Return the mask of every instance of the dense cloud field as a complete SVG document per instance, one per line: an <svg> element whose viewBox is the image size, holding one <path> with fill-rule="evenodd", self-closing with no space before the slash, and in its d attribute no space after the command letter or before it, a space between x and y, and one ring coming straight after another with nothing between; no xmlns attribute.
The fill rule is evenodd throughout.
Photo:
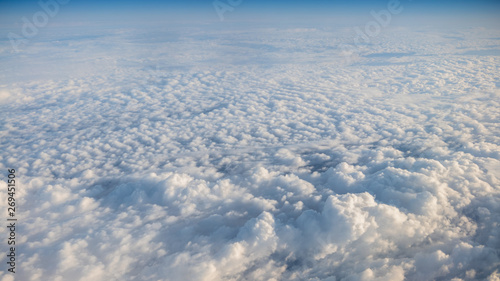
<svg viewBox="0 0 500 281"><path fill-rule="evenodd" d="M500 32L485 28L448 30L396 27L353 49L349 61L337 46L342 42L350 44L351 29L303 26L202 27L181 25L176 27L87 29L76 27L44 31L19 53L12 52L8 41L0 42L0 109L1 113L0 169L16 168L18 180L18 280L345 280L500 280L500 78L499 73ZM0 192L1 209L6 208L6 192ZM12 280L11 276L2 271L0 280ZM6 238L8 229L2 227L0 235ZM0 181L0 190L6 189L6 181Z"/></svg>

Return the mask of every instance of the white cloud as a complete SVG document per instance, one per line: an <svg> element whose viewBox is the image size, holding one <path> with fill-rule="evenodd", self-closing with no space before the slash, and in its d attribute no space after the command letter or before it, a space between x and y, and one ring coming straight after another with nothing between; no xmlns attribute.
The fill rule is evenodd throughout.
<svg viewBox="0 0 500 281"><path fill-rule="evenodd" d="M498 279L500 236L499 146L497 56L456 55L455 41L410 29L383 36L386 44L366 46L355 65L341 65L342 56L323 39L331 33L310 27L270 28L227 32L222 29L179 29L175 40L144 43L139 31L110 30L103 41L80 37L69 40L73 47L41 42L22 57L5 58L8 67L16 59L19 66L14 72L1 71L0 107L3 113L0 168L15 167L21 186L16 196L19 203L19 273L19 280L405 280L493 280ZM26 71L32 58L39 65L52 64L50 81ZM494 31L483 29L461 43L465 53L479 44L474 37L488 38ZM396 58L370 54L402 54L413 54ZM0 193L1 208L5 208L6 193ZM0 280L9 280L10 276L0 272ZM486 46L495 40L482 39Z"/></svg>

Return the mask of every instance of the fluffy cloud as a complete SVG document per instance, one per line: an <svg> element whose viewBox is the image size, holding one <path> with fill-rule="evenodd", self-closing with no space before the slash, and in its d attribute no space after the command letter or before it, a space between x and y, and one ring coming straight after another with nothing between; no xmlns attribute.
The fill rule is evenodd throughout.
<svg viewBox="0 0 500 281"><path fill-rule="evenodd" d="M364 53L348 66L339 51L326 45L332 33L323 29L270 29L252 28L229 34L220 29L178 29L174 40L145 43L139 31L110 30L104 35L108 42L76 36L60 46L43 40L23 54L0 54L8 64L17 59L21 73L1 71L0 104L3 113L0 168L17 168L20 186L16 195L19 203L19 280L475 280L498 280L500 256L499 123L498 56L471 53L479 43L486 46L496 42L490 29L461 30L472 39L462 40L459 52L453 38L408 30L398 30L382 39L390 43L401 39L397 46L375 45L359 49ZM50 81L25 71L31 57L36 62L55 65ZM0 280L11 280L11 276L1 272ZM125 53L109 50L110 45L118 47ZM0 194L3 209L6 201L5 192ZM125 49L126 44L145 47Z"/></svg>

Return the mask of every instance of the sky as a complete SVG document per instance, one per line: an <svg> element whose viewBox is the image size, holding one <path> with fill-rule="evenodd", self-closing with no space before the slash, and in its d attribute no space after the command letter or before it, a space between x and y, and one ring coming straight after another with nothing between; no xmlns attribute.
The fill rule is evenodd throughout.
<svg viewBox="0 0 500 281"><path fill-rule="evenodd" d="M0 113L0 197L0 210L7 209L7 169L16 169L17 232L16 237L17 273L7 273L7 243L0 241L0 281L130 280L205 281L233 280L388 281L451 280L455 281L500 280L500 33L497 1L401 1L401 13L387 12L387 1L244 1L220 18L210 1L185 2L153 1L72 1L66 4L45 23L31 28L34 16L44 17L36 1L0 1ZM8 228L1 227L0 237L7 237Z"/></svg>
<svg viewBox="0 0 500 281"><path fill-rule="evenodd" d="M61 7L63 12L52 20L69 22L77 20L82 21L110 22L119 20L137 23L155 21L197 21L212 22L220 20L215 11L213 1L105 1L89 1L73 0ZM324 18L340 17L344 21L348 18L365 18L367 11L384 9L390 1L335 1L316 0L312 1L244 1L236 2L235 9L227 14L226 19L233 21L245 20L250 21L258 20L277 21L296 19L301 17L311 20L319 17ZM442 17L475 17L479 14L494 16L500 11L500 3L496 1L414 1L405 0L399 1L405 9L405 17L420 17L428 15L438 15ZM36 1L0 1L0 13L2 17L2 24L11 23L23 16L28 17L40 9Z"/></svg>

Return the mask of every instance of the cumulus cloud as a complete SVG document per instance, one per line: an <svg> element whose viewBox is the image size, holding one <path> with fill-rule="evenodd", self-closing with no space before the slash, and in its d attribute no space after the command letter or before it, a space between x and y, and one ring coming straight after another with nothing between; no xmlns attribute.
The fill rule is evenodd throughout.
<svg viewBox="0 0 500 281"><path fill-rule="evenodd" d="M461 41L461 52L457 51L455 39L409 29L380 36L389 43L360 48L359 60L344 66L342 54L323 39L346 35L311 27L251 28L238 32L215 28L183 28L154 31L170 39L147 41L139 30L111 29L96 37L76 36L56 45L42 40L23 55L0 54L17 57L21 72L1 71L0 108L4 111L0 144L0 169L16 168L21 186L16 194L20 206L18 240L19 280L464 280L498 280L500 238L499 124L498 55L474 51L478 45L493 45L495 31L487 29L464 30L468 37ZM21 77L30 60L55 65L51 81L32 74ZM0 280L11 280L11 275L1 272ZM56 52L66 59L41 55ZM6 193L0 193L0 202L5 208ZM112 49L119 45L124 54Z"/></svg>

